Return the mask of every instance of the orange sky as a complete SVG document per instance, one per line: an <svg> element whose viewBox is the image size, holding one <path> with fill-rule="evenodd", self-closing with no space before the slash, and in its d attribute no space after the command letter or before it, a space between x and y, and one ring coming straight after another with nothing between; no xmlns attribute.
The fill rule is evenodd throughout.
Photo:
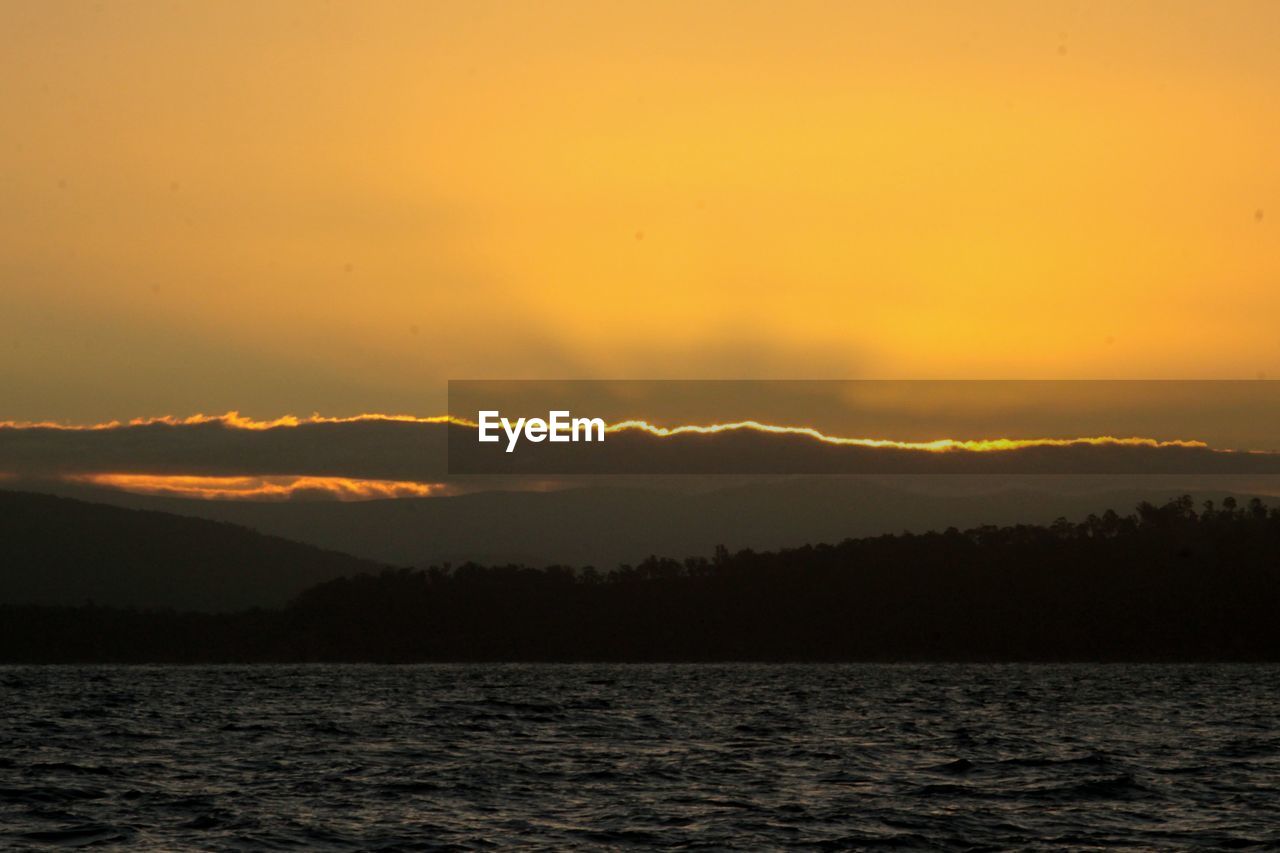
<svg viewBox="0 0 1280 853"><path fill-rule="evenodd" d="M236 409L264 417L290 412L443 411L446 378L1231 377L1280 376L1280 4L1273 2L800 2L278 3L0 2L0 420L91 420Z"/></svg>

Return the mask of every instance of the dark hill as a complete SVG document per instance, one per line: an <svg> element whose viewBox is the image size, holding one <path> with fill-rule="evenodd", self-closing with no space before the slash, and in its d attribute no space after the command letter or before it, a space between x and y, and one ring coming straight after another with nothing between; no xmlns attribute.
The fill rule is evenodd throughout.
<svg viewBox="0 0 1280 853"><path fill-rule="evenodd" d="M592 565L602 570L640 561L650 554L710 557L715 548L770 550L891 533L975 527L985 524L1050 524L1056 517L1081 518L1100 507L1129 507L1189 492L1199 501L1249 493L1249 482L1226 487L1203 479L1189 483L1174 479L1094 478L1041 478L982 479L942 476L923 482L904 477L891 482L839 477L794 478L737 484L694 478L683 481L609 481L556 491L486 491L447 497L409 498L347 502L301 500L274 502L228 501L136 495L108 489L72 491L68 484L43 484L32 491L47 491L93 502L207 518L389 564L422 567L449 562Z"/></svg>
<svg viewBox="0 0 1280 853"><path fill-rule="evenodd" d="M176 608L185 610L218 611L280 606L308 586L342 576L382 570L381 564L259 533L236 525L150 511L132 510L33 493L0 490L0 603L75 605L91 602L102 605Z"/></svg>
<svg viewBox="0 0 1280 853"><path fill-rule="evenodd" d="M902 661L1280 661L1280 508L1270 509L1260 500L1196 504L1186 496L1159 506L1143 502L1131 516L1108 511L1079 521L879 536L770 552L728 551L680 560L655 557L607 573L561 566L477 565L394 571L335 579L308 588L282 609L213 615L87 607L0 606L0 662L508 661Z"/></svg>

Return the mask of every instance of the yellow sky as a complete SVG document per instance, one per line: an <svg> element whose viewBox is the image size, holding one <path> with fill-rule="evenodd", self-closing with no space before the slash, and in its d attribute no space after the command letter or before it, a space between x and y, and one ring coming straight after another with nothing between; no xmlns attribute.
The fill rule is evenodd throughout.
<svg viewBox="0 0 1280 853"><path fill-rule="evenodd" d="M237 409L266 417L286 412L443 411L446 378L1280 377L1280 2L738 2L82 3L0 2L0 419L103 419Z"/></svg>

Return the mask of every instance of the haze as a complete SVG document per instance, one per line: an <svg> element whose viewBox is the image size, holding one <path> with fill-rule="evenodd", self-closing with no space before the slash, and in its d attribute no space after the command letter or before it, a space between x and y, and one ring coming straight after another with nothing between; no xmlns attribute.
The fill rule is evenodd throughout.
<svg viewBox="0 0 1280 853"><path fill-rule="evenodd" d="M5 3L0 6L0 187L0 375L7 419L86 421L237 409L254 414L443 411L446 378L523 377L1256 378L1280 371L1280 158L1280 4L1259 2L952 3L921 11L892 2L510 3Z"/></svg>

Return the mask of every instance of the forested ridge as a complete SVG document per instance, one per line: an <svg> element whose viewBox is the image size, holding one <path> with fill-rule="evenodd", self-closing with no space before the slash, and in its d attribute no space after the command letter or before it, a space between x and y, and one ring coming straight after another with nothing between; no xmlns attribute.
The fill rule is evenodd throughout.
<svg viewBox="0 0 1280 853"><path fill-rule="evenodd" d="M153 661L158 662L375 661L1074 660L1280 660L1280 510L1258 501L1201 505L1184 496L1160 506L1144 503L1128 516L1109 511L1082 521L882 536L768 552L718 550L712 558L653 558L607 572L592 568L458 565L349 576L310 587L284 608L218 615L100 607L0 607L0 659L7 661Z"/></svg>

